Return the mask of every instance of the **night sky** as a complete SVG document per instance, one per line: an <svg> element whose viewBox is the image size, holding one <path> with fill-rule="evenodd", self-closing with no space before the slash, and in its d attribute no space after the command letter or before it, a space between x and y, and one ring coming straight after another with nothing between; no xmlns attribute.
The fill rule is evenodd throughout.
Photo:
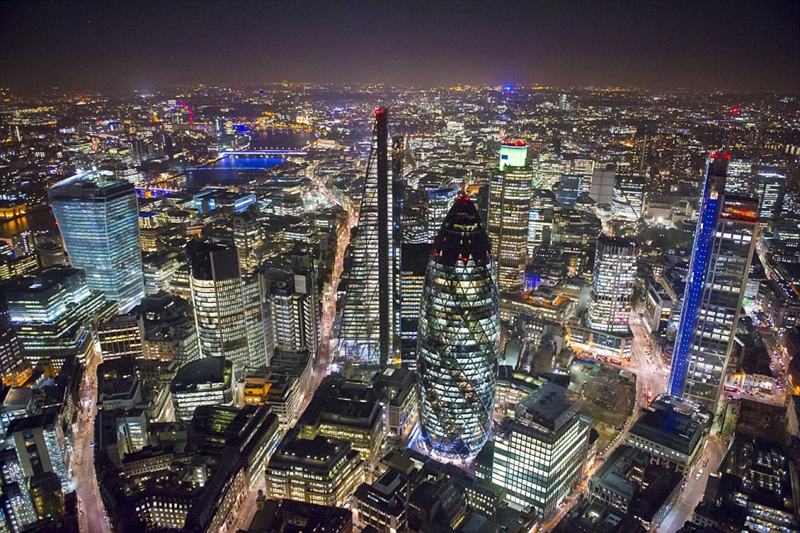
<svg viewBox="0 0 800 533"><path fill-rule="evenodd" d="M54 86L72 90L112 89L126 90L185 83L235 84L275 82L381 82L397 84L472 84L619 85L653 88L708 88L800 92L800 2L575 2L297 2L269 1L187 2L165 1L89 2L67 1L56 2L4 0L0 2L0 86L21 90L37 90Z"/></svg>

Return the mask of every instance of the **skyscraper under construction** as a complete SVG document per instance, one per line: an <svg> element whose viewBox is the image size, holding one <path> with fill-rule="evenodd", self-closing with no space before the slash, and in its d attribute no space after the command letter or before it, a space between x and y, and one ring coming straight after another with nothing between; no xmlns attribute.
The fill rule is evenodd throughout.
<svg viewBox="0 0 800 533"><path fill-rule="evenodd" d="M341 333L339 343L339 355L353 363L363 365L395 363L399 360L398 341L399 311L396 299L400 248L396 239L397 232L396 224L395 191L399 188L390 183L390 172L388 126L388 109L380 108L375 111L376 118L360 210L359 223L353 234L350 276L343 312ZM402 143L396 142L392 154L393 167L391 175L395 182L400 179L402 158L398 151L402 149Z"/></svg>

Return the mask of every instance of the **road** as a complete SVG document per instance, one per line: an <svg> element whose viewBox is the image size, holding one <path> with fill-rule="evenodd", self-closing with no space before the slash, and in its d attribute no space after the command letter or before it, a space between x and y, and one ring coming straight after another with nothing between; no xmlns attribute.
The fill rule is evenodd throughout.
<svg viewBox="0 0 800 533"><path fill-rule="evenodd" d="M81 510L79 517L80 528L82 532L91 533L110 533L111 529L108 523L103 503L99 494L93 459L94 421L97 411L96 399L97 395L97 387L96 372L100 359L99 353L96 348L92 353L86 365L82 390L82 400L84 411L80 414L74 436L76 455L73 465L73 481Z"/></svg>
<svg viewBox="0 0 800 533"><path fill-rule="evenodd" d="M630 324L634 337L632 347L630 364L626 368L637 376L637 406L642 407L647 407L652 399L660 394L666 392L669 375L669 368L664 364L657 345L652 341L651 336L647 329L643 324L641 318L632 313Z"/></svg>
<svg viewBox="0 0 800 533"><path fill-rule="evenodd" d="M724 440L717 436L711 436L707 441L702 455L691 472L686 476L686 486L682 491L677 501L656 531L664 533L674 532L681 528L686 521L690 519L695 508L702 500L710 473L718 470L727 450L727 445ZM697 476L701 469L703 471L698 479ZM708 459L707 466L703 466Z"/></svg>
<svg viewBox="0 0 800 533"><path fill-rule="evenodd" d="M330 282L323 292L322 303L321 336L321 352L318 364L314 366L314 370L312 382L314 391L325 375L329 374L332 355L335 350L335 341L332 337L334 320L336 315L336 307L338 288L341 277L345 252L349 245L351 232L358 222L358 213L344 205L340 204L323 178L314 175L312 171L310 176L316 184L320 191L331 204L339 205L348 212L348 217L346 227L342 228L337 237L337 248L335 262ZM310 396L314 394L312 389Z"/></svg>

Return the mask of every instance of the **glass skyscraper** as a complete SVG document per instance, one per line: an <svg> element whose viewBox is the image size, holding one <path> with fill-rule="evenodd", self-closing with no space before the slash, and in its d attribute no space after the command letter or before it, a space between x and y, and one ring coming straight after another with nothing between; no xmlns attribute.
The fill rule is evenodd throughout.
<svg viewBox="0 0 800 533"><path fill-rule="evenodd" d="M524 270L527 259L527 246L531 205L531 194L534 176L533 169L526 164L527 148L523 141L505 143L501 145L499 166L492 176L489 195L488 228L496 258L497 268L497 279L499 290L505 292L518 293L522 290Z"/></svg>
<svg viewBox="0 0 800 533"><path fill-rule="evenodd" d="M428 200L427 219L428 239L429 243L434 241L447 214L450 210L458 194L457 189L446 187L431 189L427 191Z"/></svg>
<svg viewBox="0 0 800 533"><path fill-rule="evenodd" d="M758 226L758 202L751 198L725 195L724 189L729 154L713 154L708 167L683 304L683 308L673 356L668 390L670 394L691 400L714 412L730 355L754 248Z"/></svg>
<svg viewBox="0 0 800 533"><path fill-rule="evenodd" d="M645 192L645 178L642 176L630 175L616 175L614 179L613 196L611 207L611 213L614 218L636 221L642 217L643 211Z"/></svg>
<svg viewBox="0 0 800 533"><path fill-rule="evenodd" d="M396 209L389 171L388 134L388 110L380 107L376 112L376 120L360 209L359 222L353 233L349 284L343 310L341 335L338 348L341 355L354 363L367 365L399 362L399 302L395 293L399 291L399 260L400 252L395 240Z"/></svg>
<svg viewBox="0 0 800 533"><path fill-rule="evenodd" d="M629 320L637 269L637 255L635 243L629 240L602 235L598 238L593 272L592 289L587 318L587 325L594 329L610 332L627 332L629 328Z"/></svg>
<svg viewBox="0 0 800 533"><path fill-rule="evenodd" d="M783 201L787 185L787 180L785 175L773 172L758 172L755 178L755 196L759 203L758 214L758 218L760 222L766 222L779 219L783 206Z"/></svg>
<svg viewBox="0 0 800 533"><path fill-rule="evenodd" d="M199 340L201 357L223 357L233 362L236 373L241 373L245 368L260 369L268 364L265 339L263 312L259 287L257 280L240 276L237 248L192 240L187 246L186 250L190 268L190 288Z"/></svg>
<svg viewBox="0 0 800 533"><path fill-rule="evenodd" d="M445 220L434 244L423 287L419 320L418 349L418 389L422 447L435 458L470 463L489 438L495 397L500 332L497 291L494 281L494 265L488 236L484 229L478 211L468 196L460 194Z"/></svg>
<svg viewBox="0 0 800 533"><path fill-rule="evenodd" d="M72 266L85 271L86 281L89 289L102 292L105 298L118 302L119 312L126 312L138 304L144 295L143 269L139 238L138 204L134 186L129 181L107 180L100 172L87 172L60 182L50 189L49 194L53 210Z"/></svg>

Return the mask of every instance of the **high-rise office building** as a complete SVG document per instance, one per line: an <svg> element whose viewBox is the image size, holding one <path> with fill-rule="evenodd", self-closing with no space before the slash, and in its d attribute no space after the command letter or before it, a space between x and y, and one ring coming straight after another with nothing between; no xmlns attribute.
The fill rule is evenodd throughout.
<svg viewBox="0 0 800 533"><path fill-rule="evenodd" d="M107 180L102 173L83 173L58 183L49 190L50 201L72 266L85 271L89 289L102 292L107 299L117 301L120 312L126 312L136 305L144 295L144 288L139 233L138 209L135 188L130 182L119 180Z"/></svg>
<svg viewBox="0 0 800 533"><path fill-rule="evenodd" d="M358 364L377 364L393 363L399 361L399 343L397 338L399 326L399 311L396 307L396 279L399 267L398 261L400 252L395 242L395 206L389 176L388 137L388 110L380 107L376 112L376 119L360 210L359 223L353 234L352 259L349 283L344 305L339 349L341 354Z"/></svg>
<svg viewBox="0 0 800 533"><path fill-rule="evenodd" d="M203 405L216 406L233 406L235 399L234 389L236 382L234 364L222 357L206 357L187 363L177 371L170 385L170 391L173 400L176 417L180 420L191 420L196 408Z"/></svg>
<svg viewBox="0 0 800 533"><path fill-rule="evenodd" d="M252 206L244 211L233 216L233 232L234 242L239 258L240 267L247 272L252 272L258 265L258 259L256 252L262 241L262 234L256 206Z"/></svg>
<svg viewBox="0 0 800 533"><path fill-rule="evenodd" d="M201 357L224 357L232 361L235 372L240 373L246 368L260 368L268 364L264 331L263 311L258 283L253 279L240 275L237 250L232 247L192 240L186 247L190 268L190 284L200 347Z"/></svg>
<svg viewBox="0 0 800 533"><path fill-rule="evenodd" d="M297 272L273 271L262 273L272 324L271 328L275 349L297 352L305 350L314 355L320 350L320 318L321 310L318 291L316 289L314 272L302 271Z"/></svg>
<svg viewBox="0 0 800 533"><path fill-rule="evenodd" d="M648 157L648 148L651 143L652 145L652 134L644 129L640 129L634 137L631 162L631 166L638 175L645 175Z"/></svg>
<svg viewBox="0 0 800 533"><path fill-rule="evenodd" d="M683 307L672 360L668 393L691 400L714 412L728 363L755 244L758 225L758 204L756 200L734 196L726 196L724 192L728 154L713 154L708 166L683 303Z"/></svg>
<svg viewBox="0 0 800 533"><path fill-rule="evenodd" d="M754 185L752 173L752 160L732 159L729 162L725 184L725 193L739 195L748 197L753 195Z"/></svg>
<svg viewBox="0 0 800 533"><path fill-rule="evenodd" d="M766 222L779 219L782 211L784 197L787 185L787 180L785 175L773 172L758 172L755 177L755 197L758 201L758 218L760 222Z"/></svg>
<svg viewBox="0 0 800 533"><path fill-rule="evenodd" d="M447 214L451 208L458 194L457 189L446 187L428 190L428 201L427 218L428 238L429 242L433 242L436 237Z"/></svg>
<svg viewBox="0 0 800 533"><path fill-rule="evenodd" d="M0 376L3 385L13 387L18 387L23 385L32 375L32 367L24 355L22 344L15 332L12 328L0 325Z"/></svg>
<svg viewBox="0 0 800 533"><path fill-rule="evenodd" d="M163 361L174 361L179 367L200 357L198 339L192 306L189 302L179 297L161 293L154 296L144 298L140 304L131 312L136 315L142 338L142 355L144 359Z"/></svg>
<svg viewBox="0 0 800 533"><path fill-rule="evenodd" d="M637 252L635 243L629 240L601 235L597 241L592 283L592 288L587 317L587 325L594 329L611 332L626 332L629 328L629 319L632 306L632 298L636 279L637 263Z"/></svg>
<svg viewBox="0 0 800 533"><path fill-rule="evenodd" d="M432 245L428 244L403 244L401 275L401 328L402 364L415 371L417 364L417 338L419 326L419 314L425 276Z"/></svg>
<svg viewBox="0 0 800 533"><path fill-rule="evenodd" d="M507 499L512 505L522 508L533 507L542 518L551 515L580 479L581 470L587 455L590 425L589 420L580 414L581 402L580 395L550 382L546 382L518 404L514 418L506 418L500 428L494 444L491 473L491 481L507 491Z"/></svg>
<svg viewBox="0 0 800 533"><path fill-rule="evenodd" d="M527 150L525 143L519 141L501 144L500 163L497 171L493 174L489 191L488 230L494 252L497 269L497 282L500 291L514 293L522 292L524 269L527 259L527 247L532 187L534 175L531 167L526 164Z"/></svg>
<svg viewBox="0 0 800 533"><path fill-rule="evenodd" d="M529 222L527 246L527 252L529 257L533 257L538 246L550 245L554 218L554 211L556 207L556 201L552 191L537 189L533 191L531 202L531 206L528 218Z"/></svg>
<svg viewBox="0 0 800 533"><path fill-rule="evenodd" d="M633 221L639 220L642 216L644 203L645 191L645 177L636 175L616 175L614 179L613 197L611 205L611 212L613 217Z"/></svg>
<svg viewBox="0 0 800 533"><path fill-rule="evenodd" d="M567 209L574 209L577 201L583 192L584 182L584 176L577 174L562 174L558 189L558 194L557 198L560 205Z"/></svg>
<svg viewBox="0 0 800 533"><path fill-rule="evenodd" d="M419 321L418 348L418 387L422 444L433 457L470 462L489 439L496 387L500 330L497 292L494 280L494 267L488 235L484 229L477 210L468 196L462 194L457 198L436 239L424 282Z"/></svg>

